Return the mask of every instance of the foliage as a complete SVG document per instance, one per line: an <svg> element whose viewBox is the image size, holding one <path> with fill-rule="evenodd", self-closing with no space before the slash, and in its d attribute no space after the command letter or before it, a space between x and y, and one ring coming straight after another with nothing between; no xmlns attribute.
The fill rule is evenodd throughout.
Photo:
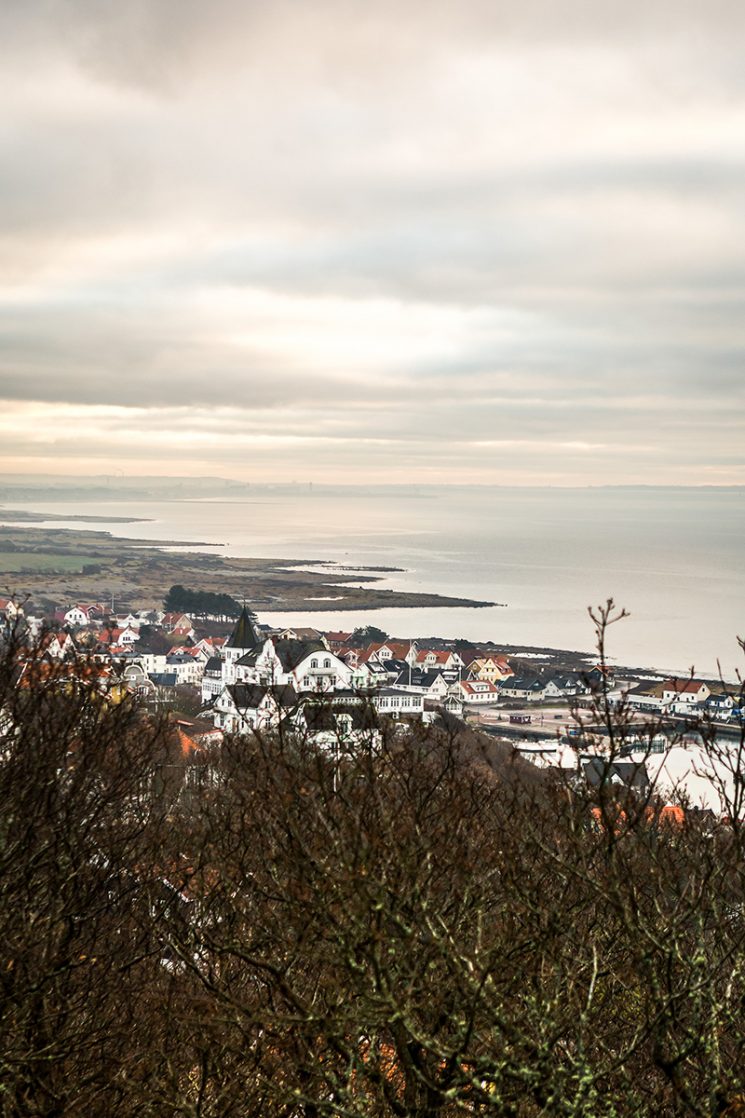
<svg viewBox="0 0 745 1118"><path fill-rule="evenodd" d="M182 1118L451 1118L464 1114L542 1118L720 1116L740 1114L745 1023L745 867L742 811L732 799L719 819L690 809L669 821L653 788L642 794L620 791L608 778L592 789L573 773L547 778L502 747L452 724L449 730L418 725L406 737L384 722L374 735L321 748L289 732L228 739L218 752L189 755L165 723L152 723L129 701L114 708L80 679L32 665L19 677L18 654L12 649L0 669L0 1086L3 1115L167 1115ZM605 720L611 760L623 754L633 723L601 687L589 712L594 728ZM725 746L740 797L743 741ZM610 606L597 616L601 645L613 615ZM709 750L725 752L713 731L701 725ZM582 749L591 747L591 730L582 727Z"/></svg>
<svg viewBox="0 0 745 1118"><path fill-rule="evenodd" d="M168 739L165 726L146 722L134 704L110 705L91 683L92 671L84 665L73 676L65 665L55 669L43 661L27 663L21 676L12 649L0 665L0 703L3 709L0 766L0 1092L3 1115L83 1115L132 1113L125 1101L130 1080L147 1078L157 1066L171 1015L161 962L164 933L173 916L174 897L151 857L163 833L166 802L151 781L167 771Z"/></svg>
<svg viewBox="0 0 745 1118"><path fill-rule="evenodd" d="M168 612L183 612L196 617L203 617L207 616L220 619L229 619L238 617L242 606L228 594L200 590L188 589L177 583L170 588L164 602L164 609Z"/></svg>
<svg viewBox="0 0 745 1118"><path fill-rule="evenodd" d="M371 643L384 643L388 638L388 633L373 625L367 625L367 626L355 628L350 638L349 643L351 647L360 648L364 647Z"/></svg>

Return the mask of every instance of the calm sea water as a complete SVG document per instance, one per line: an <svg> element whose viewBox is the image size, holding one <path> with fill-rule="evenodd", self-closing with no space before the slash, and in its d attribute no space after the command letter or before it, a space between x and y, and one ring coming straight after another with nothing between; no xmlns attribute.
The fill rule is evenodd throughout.
<svg viewBox="0 0 745 1118"><path fill-rule="evenodd" d="M519 644L592 650L593 635L586 608L612 597L632 615L612 630L609 650L621 664L714 673L718 657L728 677L744 663L735 638L745 634L745 491L728 489L552 489L442 488L401 489L257 488L249 499L234 501L87 502L68 511L89 514L149 517L148 523L91 525L119 535L221 544L228 555L335 561L348 566L379 565L403 567L401 572L384 575L383 585L396 589L431 591L503 602L506 608L394 610L355 614L326 611L303 619L322 628L345 628L370 621L399 636L436 635ZM69 506L46 502L22 506L37 511L65 512ZM298 621L297 614L265 614L263 619Z"/></svg>

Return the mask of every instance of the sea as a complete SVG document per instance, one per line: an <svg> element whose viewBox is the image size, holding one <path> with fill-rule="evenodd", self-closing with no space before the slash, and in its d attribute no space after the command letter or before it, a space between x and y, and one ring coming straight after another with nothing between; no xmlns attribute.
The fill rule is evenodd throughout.
<svg viewBox="0 0 745 1118"><path fill-rule="evenodd" d="M117 536L170 540L183 546L199 541L231 556L291 559L308 568L323 560L357 572L366 567L399 568L378 573L384 588L462 596L499 603L485 608L424 608L345 612L334 610L335 590L319 596L320 613L259 613L260 620L277 624L310 624L323 629L349 629L370 622L399 637L432 636L581 651L592 657L596 637L588 611L612 599L629 614L608 631L609 658L620 664L655 670L735 677L745 662L736 637L745 635L745 490L741 488L539 488L391 486L375 487L303 485L251 487L245 497L190 500L126 500L18 502L25 510L70 514L70 519L49 526L105 529ZM81 525L74 517L83 514L103 517L101 524ZM107 522L108 515L145 518L139 523Z"/></svg>

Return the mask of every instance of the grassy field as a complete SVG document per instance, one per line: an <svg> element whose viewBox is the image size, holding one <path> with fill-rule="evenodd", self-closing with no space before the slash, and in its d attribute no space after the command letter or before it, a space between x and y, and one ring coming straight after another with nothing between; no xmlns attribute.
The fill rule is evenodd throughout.
<svg viewBox="0 0 745 1118"><path fill-rule="evenodd" d="M16 551L8 552L0 551L0 573L41 572L48 572L73 573L80 572L84 566L97 563L96 559L86 556L63 554L52 554Z"/></svg>

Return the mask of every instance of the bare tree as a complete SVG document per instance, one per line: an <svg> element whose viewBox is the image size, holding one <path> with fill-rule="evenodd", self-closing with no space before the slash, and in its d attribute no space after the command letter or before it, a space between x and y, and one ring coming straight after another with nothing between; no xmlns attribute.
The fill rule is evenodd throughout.
<svg viewBox="0 0 745 1118"><path fill-rule="evenodd" d="M0 1086L3 1115L134 1114L133 1087L151 1077L171 1025L171 977L163 966L165 935L181 904L159 865L159 843L164 829L167 790L160 778L170 748L168 728L148 721L130 701L115 704L99 690L95 665L52 665L11 646L0 665L1 744L0 749L0 1015Z"/></svg>
<svg viewBox="0 0 745 1118"><path fill-rule="evenodd" d="M601 679L590 710L578 711L578 754L595 746L602 726L604 762L594 785L575 772L545 775L458 724L413 727L404 735L384 719L320 745L291 730L227 739L218 754L186 759L166 723L153 723L130 701L115 705L89 686L84 672L20 666L12 654L0 673L1 734L0 771L0 1069L3 1113L10 1115L172 1115L181 1118L369 1118L448 1118L461 1113L578 1118L624 1115L732 1117L741 1113L745 934L740 761L743 739L725 741L711 721L700 721L704 748L729 764L726 806L714 819L683 800L673 813L657 785L629 789L613 782L612 767L640 737L638 720ZM595 613L601 662L615 610L609 602Z"/></svg>

